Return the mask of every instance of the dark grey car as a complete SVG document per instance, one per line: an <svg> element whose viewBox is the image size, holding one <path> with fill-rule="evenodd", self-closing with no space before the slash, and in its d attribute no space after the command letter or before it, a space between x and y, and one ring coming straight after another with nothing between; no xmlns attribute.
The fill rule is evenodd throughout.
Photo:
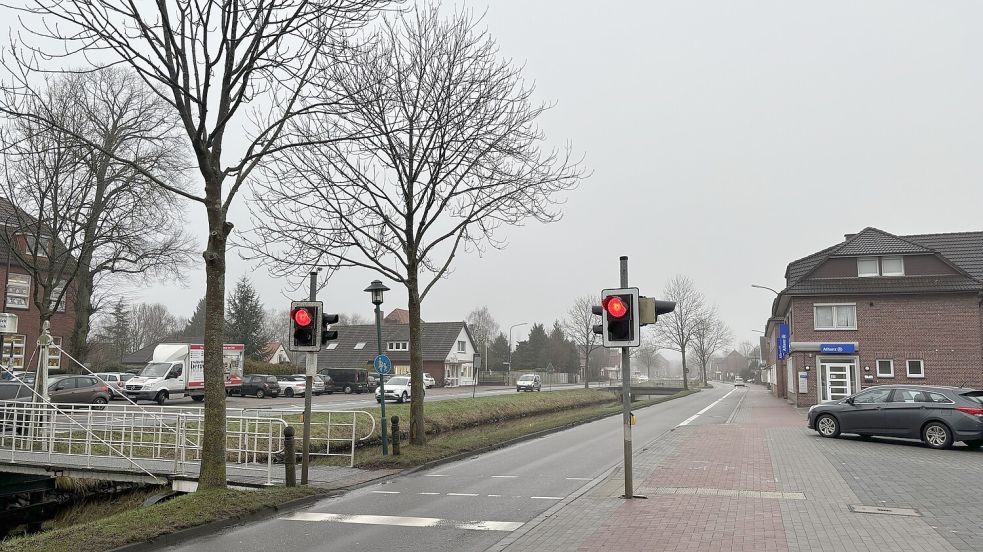
<svg viewBox="0 0 983 552"><path fill-rule="evenodd" d="M929 447L941 449L949 448L955 441L961 441L971 448L983 447L983 391L967 388L909 385L887 385L869 388L841 401L812 406L809 411L808 428L816 430L822 437L833 438L843 433L857 434L862 437L881 436L922 440Z"/></svg>

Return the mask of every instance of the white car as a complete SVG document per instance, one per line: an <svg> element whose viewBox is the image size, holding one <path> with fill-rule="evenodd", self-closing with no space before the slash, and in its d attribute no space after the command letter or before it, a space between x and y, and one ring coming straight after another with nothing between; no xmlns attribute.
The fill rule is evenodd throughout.
<svg viewBox="0 0 983 552"><path fill-rule="evenodd" d="M405 402L411 398L411 384L409 376L393 376L385 382L385 400L394 400L399 403ZM376 401L382 403L382 398L380 392L380 387L376 387L375 393Z"/></svg>
<svg viewBox="0 0 983 552"><path fill-rule="evenodd" d="M289 375L285 376L278 376L277 379L281 390L281 394L288 398L296 396L303 396L306 392L306 380L304 376L294 375Z"/></svg>
<svg viewBox="0 0 983 552"><path fill-rule="evenodd" d="M423 373L422 379L424 384L424 387L428 389L435 387L436 383L435 379L428 373Z"/></svg>
<svg viewBox="0 0 983 552"><path fill-rule="evenodd" d="M742 387L746 387L746 385L742 377L736 377L734 381L734 386L736 387L740 386Z"/></svg>

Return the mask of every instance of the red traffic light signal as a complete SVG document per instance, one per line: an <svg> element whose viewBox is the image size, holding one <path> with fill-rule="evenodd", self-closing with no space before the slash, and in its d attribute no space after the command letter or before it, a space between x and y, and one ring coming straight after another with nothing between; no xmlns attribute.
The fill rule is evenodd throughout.
<svg viewBox="0 0 983 552"><path fill-rule="evenodd" d="M619 296L609 296L604 298L602 303L604 308L609 315L615 318L623 318L628 312L628 308L624 301Z"/></svg>
<svg viewBox="0 0 983 552"><path fill-rule="evenodd" d="M314 321L312 316L308 309L303 307L295 309L293 313L292 318L297 325L304 327L311 325Z"/></svg>

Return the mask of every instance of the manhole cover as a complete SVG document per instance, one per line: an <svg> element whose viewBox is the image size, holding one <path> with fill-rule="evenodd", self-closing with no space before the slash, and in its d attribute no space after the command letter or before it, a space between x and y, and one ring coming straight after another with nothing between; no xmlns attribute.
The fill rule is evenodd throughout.
<svg viewBox="0 0 983 552"><path fill-rule="evenodd" d="M876 514L908 516L919 517L922 515L917 510L905 508L895 508L875 506L855 505L850 505L850 510L857 513Z"/></svg>

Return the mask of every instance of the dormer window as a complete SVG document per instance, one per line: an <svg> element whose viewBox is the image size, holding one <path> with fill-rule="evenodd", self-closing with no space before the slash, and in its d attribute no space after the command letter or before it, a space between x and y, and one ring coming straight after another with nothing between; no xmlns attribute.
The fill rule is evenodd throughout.
<svg viewBox="0 0 983 552"><path fill-rule="evenodd" d="M858 277L898 276L904 276L904 268L903 257L900 256L886 257L861 257L857 259L858 273Z"/></svg>

